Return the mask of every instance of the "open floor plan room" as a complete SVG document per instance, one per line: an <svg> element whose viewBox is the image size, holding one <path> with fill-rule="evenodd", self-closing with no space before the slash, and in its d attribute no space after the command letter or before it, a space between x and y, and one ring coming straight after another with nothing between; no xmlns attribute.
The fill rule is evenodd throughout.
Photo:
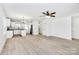
<svg viewBox="0 0 79 59"><path fill-rule="evenodd" d="M42 3L0 3L0 55L79 55L79 3L44 3L46 4Z"/></svg>

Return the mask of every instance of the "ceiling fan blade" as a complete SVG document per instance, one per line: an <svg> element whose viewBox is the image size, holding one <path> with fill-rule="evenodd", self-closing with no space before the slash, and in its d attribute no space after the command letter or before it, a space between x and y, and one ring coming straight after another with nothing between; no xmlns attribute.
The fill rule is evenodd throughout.
<svg viewBox="0 0 79 59"><path fill-rule="evenodd" d="M45 14L47 13L43 12L41 13Z"/></svg>
<svg viewBox="0 0 79 59"><path fill-rule="evenodd" d="M56 14L56 12L52 12L54 13L50 13L52 14Z"/></svg>

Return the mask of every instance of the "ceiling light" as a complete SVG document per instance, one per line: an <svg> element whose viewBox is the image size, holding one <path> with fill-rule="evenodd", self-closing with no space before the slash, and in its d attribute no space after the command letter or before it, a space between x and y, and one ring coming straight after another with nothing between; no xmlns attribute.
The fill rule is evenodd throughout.
<svg viewBox="0 0 79 59"><path fill-rule="evenodd" d="M50 18L50 16L45 16L46 18Z"/></svg>

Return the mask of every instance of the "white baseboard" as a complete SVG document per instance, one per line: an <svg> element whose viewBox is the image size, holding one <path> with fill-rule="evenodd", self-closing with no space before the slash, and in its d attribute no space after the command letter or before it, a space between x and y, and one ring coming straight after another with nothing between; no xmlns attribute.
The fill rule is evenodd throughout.
<svg viewBox="0 0 79 59"><path fill-rule="evenodd" d="M52 36L64 39L71 40L72 40L72 37L70 35L69 37L65 36L53 35Z"/></svg>
<svg viewBox="0 0 79 59"><path fill-rule="evenodd" d="M46 36L49 37L55 37L60 39L71 40L72 40L72 37L67 37L55 35L51 35L53 36ZM45 36L47 35L42 35Z"/></svg>
<svg viewBox="0 0 79 59"><path fill-rule="evenodd" d="M72 39L74 39L79 40L79 38L76 38L72 37Z"/></svg>

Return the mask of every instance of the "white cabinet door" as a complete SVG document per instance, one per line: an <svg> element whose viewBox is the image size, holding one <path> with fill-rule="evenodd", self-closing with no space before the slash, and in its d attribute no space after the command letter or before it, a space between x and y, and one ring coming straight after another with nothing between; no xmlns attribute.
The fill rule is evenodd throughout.
<svg viewBox="0 0 79 59"><path fill-rule="evenodd" d="M22 36L26 36L26 30L21 30L21 34Z"/></svg>

